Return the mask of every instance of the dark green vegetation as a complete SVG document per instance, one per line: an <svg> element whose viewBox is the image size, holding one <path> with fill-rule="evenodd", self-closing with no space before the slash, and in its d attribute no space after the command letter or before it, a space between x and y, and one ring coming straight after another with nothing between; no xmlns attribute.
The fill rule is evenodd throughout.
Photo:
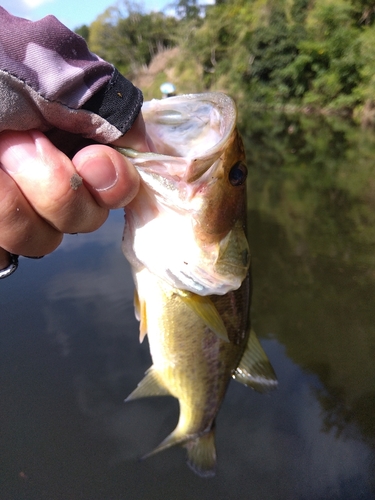
<svg viewBox="0 0 375 500"><path fill-rule="evenodd" d="M173 58L173 79L179 93L212 90L224 90L239 99L270 106L285 106L344 114L370 124L375 123L375 0L217 0L215 5L200 8L196 0L180 0L171 4L178 16L174 17L161 13L145 13L141 5L125 0L122 9L114 6L108 9L89 26L82 26L76 30L87 39L92 50L113 63L128 77L135 78L141 68L149 65L155 55L168 48L176 47L180 48L177 58ZM149 90L157 97L158 86Z"/></svg>
<svg viewBox="0 0 375 500"><path fill-rule="evenodd" d="M87 40L91 50L115 65L126 76L132 78L142 66L148 65L155 55L166 48L176 45L176 35L178 28L178 22L176 18L166 16L160 13L143 14L140 6L130 2L124 1L124 11L115 6L109 8L88 27L84 25L75 31Z"/></svg>

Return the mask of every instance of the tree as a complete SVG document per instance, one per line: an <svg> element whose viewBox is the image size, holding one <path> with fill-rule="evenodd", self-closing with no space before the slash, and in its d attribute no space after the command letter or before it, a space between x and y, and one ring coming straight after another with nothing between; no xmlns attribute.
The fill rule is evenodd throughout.
<svg viewBox="0 0 375 500"><path fill-rule="evenodd" d="M352 0L351 3L352 4L356 20L357 20L358 24L363 25L370 25L374 23L375 17L375 0Z"/></svg>
<svg viewBox="0 0 375 500"><path fill-rule="evenodd" d="M88 26L87 25L83 25L75 29L75 33L76 33L84 38L86 41L87 42L89 38L89 32L90 30Z"/></svg>
<svg viewBox="0 0 375 500"><path fill-rule="evenodd" d="M273 89L273 94L276 92L279 99L284 99L288 98L294 94L294 90L295 82L285 70L286 68L290 66L298 55L297 40L291 26L288 23L285 8L281 5L273 4L270 8L268 23L255 29L251 36L249 48L252 56L252 63L245 77L253 89L258 86L261 89ZM260 97L264 96L264 92L260 92Z"/></svg>
<svg viewBox="0 0 375 500"><path fill-rule="evenodd" d="M182 19L189 20L196 19L199 17L200 11L199 0L179 0L175 5L175 9L178 16Z"/></svg>
<svg viewBox="0 0 375 500"><path fill-rule="evenodd" d="M300 55L310 56L310 67L312 71L309 87L309 91L305 96L306 102L319 106L342 107L354 107L357 102L357 95L355 90L360 81L361 63L359 37L360 29L355 25L353 17L353 10L349 2L344 0L338 1L317 0L314 9L310 12L308 38L300 47Z"/></svg>
<svg viewBox="0 0 375 500"><path fill-rule="evenodd" d="M175 35L178 21L173 17L168 17L161 13L154 12L147 14L134 10L127 2L127 11L123 12L113 7L108 9L91 24L90 28L89 45L91 50L115 65L125 75L132 77L140 66L149 64L153 56L159 51L175 45Z"/></svg>

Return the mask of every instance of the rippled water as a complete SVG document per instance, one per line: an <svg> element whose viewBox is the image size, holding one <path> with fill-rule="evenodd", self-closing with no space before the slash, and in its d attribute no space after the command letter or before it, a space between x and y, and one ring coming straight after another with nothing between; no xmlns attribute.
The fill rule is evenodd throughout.
<svg viewBox="0 0 375 500"><path fill-rule="evenodd" d="M134 388L150 365L147 343L138 344L138 326L133 313L133 285L129 269L120 249L123 221L122 211L113 212L106 224L94 234L67 236L59 250L39 262L21 258L19 271L0 283L1 318L0 355L0 500L55 500L252 499L256 500L317 499L375 499L375 317L374 296L375 274L375 143L372 135L343 123L298 117L248 115L243 125L249 165L249 236L253 259L254 292L252 310L253 325L277 373L280 387L268 395L260 395L232 381L217 421L218 471L214 479L200 479L185 466L185 451L177 447L141 462L137 459L155 446L174 428L178 418L178 403L171 398L153 398L124 404L123 400Z"/></svg>

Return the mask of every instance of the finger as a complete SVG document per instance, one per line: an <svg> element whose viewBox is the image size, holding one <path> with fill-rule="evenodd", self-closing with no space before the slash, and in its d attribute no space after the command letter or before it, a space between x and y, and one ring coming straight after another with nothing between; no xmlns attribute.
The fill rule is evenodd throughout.
<svg viewBox="0 0 375 500"><path fill-rule="evenodd" d="M10 257L9 252L8 252L2 248L0 248L0 271L8 267L10 263Z"/></svg>
<svg viewBox="0 0 375 500"><path fill-rule="evenodd" d="M110 209L123 207L131 201L138 192L140 180L137 172L132 163L114 149L108 146L98 145L91 145L83 149L76 154L72 161L78 173L82 178L87 188L97 203L102 207Z"/></svg>
<svg viewBox="0 0 375 500"><path fill-rule="evenodd" d="M61 242L63 235L35 213L11 177L0 168L0 246L3 250L0 254L1 263L5 258L3 253L8 252L19 255L38 256L52 252Z"/></svg>
<svg viewBox="0 0 375 500"><path fill-rule="evenodd" d="M33 209L44 219L61 232L66 233L93 231L102 225L108 215L108 210L97 204L86 187L82 184L71 161L60 151L39 131L30 131L28 132L5 132L1 134L0 149L0 160L2 167L14 180Z"/></svg>
<svg viewBox="0 0 375 500"><path fill-rule="evenodd" d="M141 152L155 151L155 147L150 137L147 135L144 120L142 114L140 113L129 131L120 138L113 142L113 145L120 147L126 147L134 149Z"/></svg>

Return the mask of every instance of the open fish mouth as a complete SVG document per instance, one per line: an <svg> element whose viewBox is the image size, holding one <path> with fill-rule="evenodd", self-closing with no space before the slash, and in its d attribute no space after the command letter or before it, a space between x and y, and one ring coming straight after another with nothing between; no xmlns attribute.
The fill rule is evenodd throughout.
<svg viewBox="0 0 375 500"><path fill-rule="evenodd" d="M239 288L247 273L249 266L249 250L242 226L245 218L245 184L232 181L233 168L245 161L243 147L236 129L236 108L231 98L219 93L209 93L174 97L160 101L155 100L145 103L142 110L147 130L158 152L139 152L129 149L118 148L121 153L128 157L138 171L142 180L140 193L126 208L128 224L125 228L123 249L126 256L138 270L144 267L176 288L203 295L217 294L222 295Z"/></svg>
<svg viewBox="0 0 375 500"><path fill-rule="evenodd" d="M171 198L176 201L173 191L177 191L181 200L190 200L196 188L197 181L203 177L209 169L211 174L216 168L215 163L228 145L228 140L234 132L236 125L236 111L232 98L220 93L207 93L205 94L192 94L174 97L160 101L154 100L144 103L142 110L147 132L155 145L156 152L141 152L128 148L115 148L131 160L145 184L168 204L172 204Z"/></svg>
<svg viewBox="0 0 375 500"><path fill-rule="evenodd" d="M225 147L227 139L236 127L236 110L231 98L221 93L206 93L204 94L192 94L173 97L162 101L154 100L147 102L143 105L142 111L148 132L152 139L158 152L166 155L190 159L195 158L211 157L212 152L220 150Z"/></svg>

